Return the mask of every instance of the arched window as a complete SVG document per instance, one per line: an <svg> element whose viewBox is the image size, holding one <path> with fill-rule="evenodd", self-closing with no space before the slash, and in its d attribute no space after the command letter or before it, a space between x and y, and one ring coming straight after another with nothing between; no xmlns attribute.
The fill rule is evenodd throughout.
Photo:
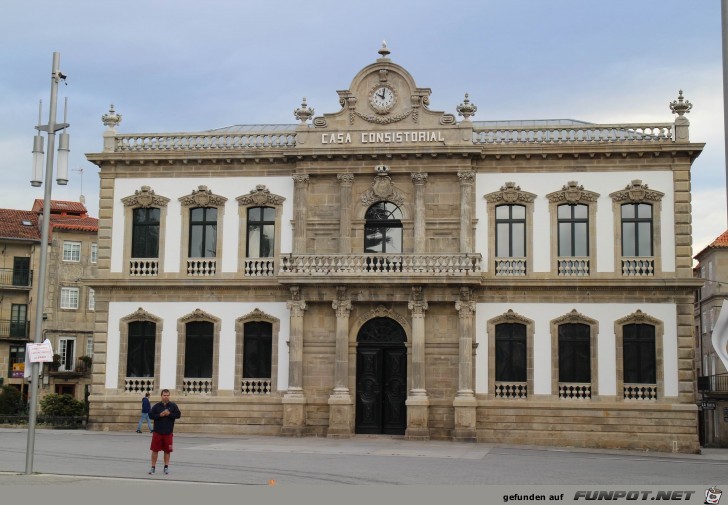
<svg viewBox="0 0 728 505"><path fill-rule="evenodd" d="M365 215L365 224L364 251L367 253L402 253L402 211L394 204L390 202L377 202L368 209Z"/></svg>
<svg viewBox="0 0 728 505"><path fill-rule="evenodd" d="M156 330L156 324L151 321L133 321L128 323L128 339L127 352L126 377L154 377L155 373L154 369L155 357Z"/></svg>
<svg viewBox="0 0 728 505"><path fill-rule="evenodd" d="M186 331L185 336L185 363L184 376L195 378L212 378L213 374L214 325L214 323L206 321L194 321L186 323L185 327Z"/></svg>
<svg viewBox="0 0 728 505"><path fill-rule="evenodd" d="M502 323L495 326L495 343L496 361L495 380L499 382L527 382L527 329L525 324L515 323Z"/></svg>
<svg viewBox="0 0 728 505"><path fill-rule="evenodd" d="M242 375L243 379L256 378L271 378L272 350L272 323L264 321L251 321L244 324L243 365Z"/></svg>
<svg viewBox="0 0 728 505"><path fill-rule="evenodd" d="M562 383L591 383L591 333L588 325L580 323L566 323L558 326L558 380Z"/></svg>

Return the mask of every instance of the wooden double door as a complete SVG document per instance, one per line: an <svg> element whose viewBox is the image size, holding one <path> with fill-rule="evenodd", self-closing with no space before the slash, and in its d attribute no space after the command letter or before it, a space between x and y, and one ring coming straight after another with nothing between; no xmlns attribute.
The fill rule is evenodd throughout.
<svg viewBox="0 0 728 505"><path fill-rule="evenodd" d="M382 434L403 435L406 428L407 367L406 334L398 322L384 317L371 319L361 329L358 335L357 356L356 423L355 432L362 434Z"/></svg>

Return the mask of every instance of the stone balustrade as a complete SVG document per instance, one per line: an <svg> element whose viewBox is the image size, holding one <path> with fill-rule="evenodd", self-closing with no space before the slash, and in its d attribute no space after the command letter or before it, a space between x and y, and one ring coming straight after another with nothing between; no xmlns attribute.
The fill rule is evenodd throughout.
<svg viewBox="0 0 728 505"><path fill-rule="evenodd" d="M246 150L291 148L296 146L296 136L294 132L288 131L270 132L239 132L217 133L213 132L199 133L143 134L119 134L114 136L114 152L153 152L176 151L233 151Z"/></svg>
<svg viewBox="0 0 728 505"><path fill-rule="evenodd" d="M499 381L495 383L495 398L514 399L527 399L527 382L505 382Z"/></svg>
<svg viewBox="0 0 728 505"><path fill-rule="evenodd" d="M135 393L142 393L155 390L153 377L126 377L124 381L124 392Z"/></svg>
<svg viewBox="0 0 728 505"><path fill-rule="evenodd" d="M319 276L356 275L425 275L441 274L457 276L470 275L479 275L481 270L481 256L477 254L330 254L324 255L316 254L304 255L282 256L281 261L281 267L279 275L315 275Z"/></svg>
<svg viewBox="0 0 728 505"><path fill-rule="evenodd" d="M159 273L159 258L134 258L130 260L130 266L129 275L136 277L142 277L157 276Z"/></svg>
<svg viewBox="0 0 728 505"><path fill-rule="evenodd" d="M622 276L639 277L650 277L655 275L655 263L653 257L622 257Z"/></svg>
<svg viewBox="0 0 728 505"><path fill-rule="evenodd" d="M183 393L190 394L207 394L212 393L213 387L213 378L190 378L186 377L182 379Z"/></svg>
<svg viewBox="0 0 728 505"><path fill-rule="evenodd" d="M241 381L241 393L244 395L271 395L272 380L269 378L243 378Z"/></svg>
<svg viewBox="0 0 728 505"><path fill-rule="evenodd" d="M474 144L519 144L602 143L607 142L654 143L673 142L673 123L656 123L654 124L604 124L582 125L530 127L477 127L473 129L472 139Z"/></svg>
<svg viewBox="0 0 728 505"><path fill-rule="evenodd" d="M196 259L187 259L187 276L213 276L216 274L217 260L214 258L200 258Z"/></svg>
<svg viewBox="0 0 728 505"><path fill-rule="evenodd" d="M258 277L263 276L267 277L276 275L275 258L246 258L244 261L244 272L245 276Z"/></svg>
<svg viewBox="0 0 728 505"><path fill-rule="evenodd" d="M590 261L588 257L569 257L567 258L560 258L557 260L558 270L558 275L564 277L585 276L589 276L590 267L589 269Z"/></svg>
<svg viewBox="0 0 728 505"><path fill-rule="evenodd" d="M591 399L591 384L587 383L558 383L558 393L560 399L574 399L578 400L585 399Z"/></svg>
<svg viewBox="0 0 728 505"><path fill-rule="evenodd" d="M657 384L629 384L625 383L623 387L624 399L628 400L645 401L657 399Z"/></svg>
<svg viewBox="0 0 728 505"><path fill-rule="evenodd" d="M520 258L512 257L510 258L495 258L495 276L526 276L526 258Z"/></svg>

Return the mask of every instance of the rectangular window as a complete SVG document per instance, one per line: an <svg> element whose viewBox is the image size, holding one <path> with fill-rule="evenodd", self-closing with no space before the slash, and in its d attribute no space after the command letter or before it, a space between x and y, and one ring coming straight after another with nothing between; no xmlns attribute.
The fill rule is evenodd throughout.
<svg viewBox="0 0 728 505"><path fill-rule="evenodd" d="M92 357L93 355L93 347L94 341L93 337L88 337L86 343L86 356Z"/></svg>
<svg viewBox="0 0 728 505"><path fill-rule="evenodd" d="M652 206L649 204L625 204L621 206L622 230L622 255L629 257L648 257L653 255L652 249L653 239L652 234L653 230L652 211Z"/></svg>
<svg viewBox="0 0 728 505"><path fill-rule="evenodd" d="M60 295L60 308L63 309L77 310L79 307L79 288L71 287L62 287Z"/></svg>
<svg viewBox="0 0 728 505"><path fill-rule="evenodd" d="M588 232L588 206L583 204L564 204L557 207L558 231L558 253L559 257L585 257L589 255Z"/></svg>
<svg viewBox="0 0 728 505"><path fill-rule="evenodd" d="M248 224L247 257L254 258L272 257L274 253L275 225L275 209L268 207L255 207L248 210Z"/></svg>
<svg viewBox="0 0 728 505"><path fill-rule="evenodd" d="M496 325L495 330L496 363L495 378L496 381L518 382L527 382L527 349L526 326L518 323L503 323Z"/></svg>
<svg viewBox="0 0 728 505"><path fill-rule="evenodd" d="M61 364L58 371L75 371L75 337L60 337L59 342L58 353L60 357Z"/></svg>
<svg viewBox="0 0 728 505"><path fill-rule="evenodd" d="M90 288L89 287L88 294L88 310L90 311L94 311L95 309L95 290Z"/></svg>
<svg viewBox="0 0 728 505"><path fill-rule="evenodd" d="M30 258L26 257L14 257L13 264L13 269L12 286L23 286L25 287L30 286L31 277L30 262Z"/></svg>
<svg viewBox="0 0 728 505"><path fill-rule="evenodd" d="M160 208L138 208L133 210L132 223L132 258L158 258L160 222Z"/></svg>
<svg viewBox="0 0 728 505"><path fill-rule="evenodd" d="M10 336L12 337L29 338L29 326L27 318L27 310L28 306L25 304L11 304Z"/></svg>
<svg viewBox="0 0 728 505"><path fill-rule="evenodd" d="M63 241L63 261L70 262L80 262L81 242L69 241Z"/></svg>
<svg viewBox="0 0 728 505"><path fill-rule="evenodd" d="M655 326L647 324L628 324L623 327L623 357L624 383L633 384L656 384L656 359Z"/></svg>
<svg viewBox="0 0 728 505"><path fill-rule="evenodd" d="M526 207L519 205L501 205L495 208L496 216L496 256L500 258L505 258L509 257L522 258L526 256Z"/></svg>
<svg viewBox="0 0 728 505"><path fill-rule="evenodd" d="M268 322L258 321L245 323L244 328L243 363L243 378L271 378L271 372L272 332L272 324Z"/></svg>
<svg viewBox="0 0 728 505"><path fill-rule="evenodd" d="M93 265L97 263L98 255L98 244L96 243L91 243L90 252L90 261Z"/></svg>
<svg viewBox="0 0 728 505"><path fill-rule="evenodd" d="M8 369L9 373L8 376L12 378L24 378L25 353L26 347L23 343L19 345L11 343L10 348L9 365Z"/></svg>
<svg viewBox="0 0 728 505"><path fill-rule="evenodd" d="M189 258L212 258L216 257L217 230L217 208L200 208L191 209L190 213Z"/></svg>
<svg viewBox="0 0 728 505"><path fill-rule="evenodd" d="M186 324L186 337L184 377L199 378L212 378L213 368L214 323L203 321L195 321Z"/></svg>

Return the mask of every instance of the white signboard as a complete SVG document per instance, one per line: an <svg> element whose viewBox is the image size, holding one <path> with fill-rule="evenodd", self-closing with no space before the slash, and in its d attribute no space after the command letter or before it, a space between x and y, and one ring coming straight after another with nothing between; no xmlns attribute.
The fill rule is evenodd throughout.
<svg viewBox="0 0 728 505"><path fill-rule="evenodd" d="M26 344L26 354L28 357L28 361L32 363L37 362L41 363L46 362L53 362L53 350L50 342L47 338L43 343L30 343Z"/></svg>

